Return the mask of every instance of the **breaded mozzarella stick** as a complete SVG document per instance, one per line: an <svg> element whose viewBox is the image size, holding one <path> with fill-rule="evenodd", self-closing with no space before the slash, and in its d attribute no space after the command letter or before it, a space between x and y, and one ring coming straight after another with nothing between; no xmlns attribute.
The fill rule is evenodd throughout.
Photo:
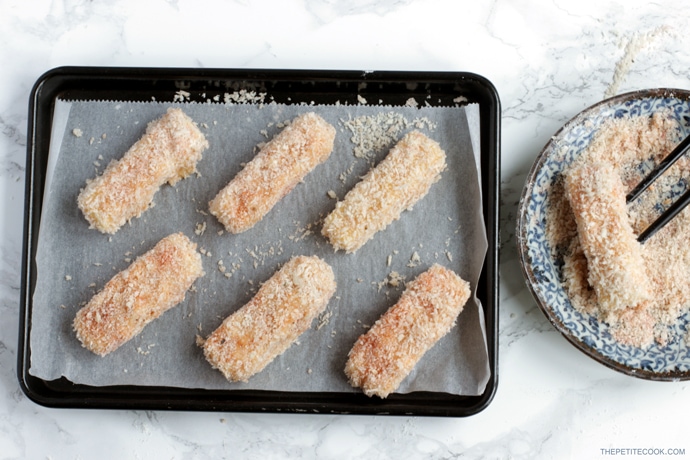
<svg viewBox="0 0 690 460"><path fill-rule="evenodd" d="M361 388L367 396L377 396L385 398L396 389L427 351L454 326L456 320L470 296L470 285L452 271L435 263L431 268L409 283L397 303L378 319L368 332L360 336L349 353L345 371L352 386Z"/></svg>
<svg viewBox="0 0 690 460"><path fill-rule="evenodd" d="M186 292L197 278L203 275L201 258L196 249L196 245L180 232L162 239L150 250L138 258L126 269L116 275L90 300L88 304L77 312L73 325L77 337L87 349L101 356L108 354L135 336L150 322L183 300Z"/></svg>
<svg viewBox="0 0 690 460"><path fill-rule="evenodd" d="M203 346L205 357L213 367L221 371L229 381L246 381L252 376L264 369L272 360L284 352L303 333L309 328L314 318L324 310L336 288L334 273L329 265L317 257L298 256L289 261L267 281L261 287L257 293L247 304L225 319L221 325L208 337Z"/></svg>
<svg viewBox="0 0 690 460"><path fill-rule="evenodd" d="M626 204L626 193L621 178L612 165L606 163L574 164L565 174L565 191L575 217L579 239L586 258L589 272L588 279L596 294L600 308L605 312L612 312L635 306L651 298L651 284L642 253L642 246L637 240L629 220Z"/></svg>
<svg viewBox="0 0 690 460"><path fill-rule="evenodd" d="M313 169L328 158L333 148L335 136L335 128L315 113L306 113L294 119L287 127L261 148L258 154L216 196L209 204L210 211L225 227L230 233L240 233L252 227L258 222Z"/></svg>
<svg viewBox="0 0 690 460"><path fill-rule="evenodd" d="M169 108L166 114L149 124L143 137L134 144L120 160L111 162L101 176L88 181L86 186L78 196L78 206L91 226L104 233L113 234L124 224L135 217L139 217L151 204L155 194L163 184L167 182L172 185L194 172L204 150L208 147L208 143L193 121L178 108Z"/></svg>
<svg viewBox="0 0 690 460"><path fill-rule="evenodd" d="M362 246L378 232L400 217L403 211L410 208L419 200L426 195L433 183L440 179L440 174L446 167L444 152L437 143L419 132L413 131L404 136L391 150L385 158L362 179L345 197L326 218L321 233L328 238L336 250L342 249L349 253L354 252Z"/></svg>

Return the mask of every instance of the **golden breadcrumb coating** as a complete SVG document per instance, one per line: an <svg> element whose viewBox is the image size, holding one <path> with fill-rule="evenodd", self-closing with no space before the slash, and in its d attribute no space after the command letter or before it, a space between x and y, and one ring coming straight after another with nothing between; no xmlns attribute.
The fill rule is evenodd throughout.
<svg viewBox="0 0 690 460"><path fill-rule="evenodd" d="M328 158L333 148L336 129L316 114L310 112L297 117L282 131L261 148L259 152L227 186L223 188L209 204L210 211L225 227L230 233L240 233L249 229L257 223L313 169Z"/></svg>
<svg viewBox="0 0 690 460"><path fill-rule="evenodd" d="M345 371L352 386L361 388L367 396L377 396L384 398L396 390L404 379L428 350L453 327L457 318L469 298L471 293L469 284L452 271L435 263L431 268L409 283L397 303L378 319L368 332L360 336L349 353Z"/></svg>
<svg viewBox="0 0 690 460"><path fill-rule="evenodd" d="M150 322L166 311L184 300L185 294L196 279L203 275L201 258L196 249L196 245L180 232L165 237L150 250L136 259L129 267L116 275L81 309L77 312L73 325L77 337L87 349L101 356L108 354L135 336Z"/></svg>
<svg viewBox="0 0 690 460"><path fill-rule="evenodd" d="M337 288L332 268L318 257L296 256L289 261L267 281L261 287L257 293L247 304L225 319L221 325L208 337L203 346L205 357L213 367L221 371L229 381L246 381L252 376L264 369L272 360L284 352L303 333L309 328L314 318L323 311Z"/></svg>
<svg viewBox="0 0 690 460"><path fill-rule="evenodd" d="M608 163L576 163L566 172L565 183L565 191L575 218L579 240L587 262L589 284L594 288L600 308L606 312L611 312L637 306L651 298L651 285L642 251L642 246L638 241L629 220L626 203L626 190L617 171Z"/></svg>
<svg viewBox="0 0 690 460"><path fill-rule="evenodd" d="M419 200L427 194L432 184L440 179L440 173L446 168L445 153L437 143L418 131L413 131L404 136L391 150L385 158L362 179L345 197L326 218L321 233L327 237L336 250L342 249L349 253L354 252L362 246L378 232L399 218L403 211L410 208Z"/></svg>
<svg viewBox="0 0 690 460"><path fill-rule="evenodd" d="M201 159L202 153L208 147L208 143L193 121L178 108L169 108L166 114L149 124L143 137L134 144L120 160L111 162L101 176L88 181L85 187L78 196L78 206L91 226L104 233L113 234L124 224L133 218L138 217L151 205L154 195L165 182L172 185L195 171L197 162Z"/></svg>
<svg viewBox="0 0 690 460"><path fill-rule="evenodd" d="M690 210L684 210L640 247L650 285L650 299L623 309L612 310L599 304L596 291L589 281L588 261L579 240L577 224L565 192L564 180L556 180L549 191L546 212L546 235L554 261L563 258L562 281L571 304L577 311L591 315L598 320L607 323L612 337L619 343L645 349L654 343L664 346L671 340L670 329L690 307L690 283L687 275L690 271ZM674 148L682 138L682 120L677 120L666 108L651 114L633 114L608 120L599 127L589 143L575 160L576 164L608 163L614 168L622 181L626 192L630 192L649 171L643 164L654 165L663 160ZM690 176L690 157L681 158L635 201L627 205L627 216L635 234L643 231L658 217L660 204L663 208L669 204L669 191ZM637 268L627 265L624 270L639 270L639 260L635 256ZM633 251L637 251L634 244L630 243Z"/></svg>

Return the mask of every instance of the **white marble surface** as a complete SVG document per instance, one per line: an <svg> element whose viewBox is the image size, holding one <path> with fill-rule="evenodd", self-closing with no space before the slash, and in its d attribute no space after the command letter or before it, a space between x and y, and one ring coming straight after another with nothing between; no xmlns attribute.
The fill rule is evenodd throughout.
<svg viewBox="0 0 690 460"><path fill-rule="evenodd" d="M678 1L555 0L540 2L505 0L462 2L454 0L289 0L278 1L166 0L1 0L0 5L0 327L0 458L134 459L261 458L515 458L653 458L638 452L603 451L616 448L684 449L685 454L668 458L690 458L689 383L653 383L618 374L588 359L563 339L548 323L526 289L518 266L514 237L516 207L528 168L549 137L575 113L607 96L639 88L658 87L690 88L690 3ZM46 70L63 65L89 65L386 70L473 71L495 83L503 103L499 387L495 399L485 411L467 419L81 410L46 409L28 400L17 385L16 368L28 97L33 82Z"/></svg>

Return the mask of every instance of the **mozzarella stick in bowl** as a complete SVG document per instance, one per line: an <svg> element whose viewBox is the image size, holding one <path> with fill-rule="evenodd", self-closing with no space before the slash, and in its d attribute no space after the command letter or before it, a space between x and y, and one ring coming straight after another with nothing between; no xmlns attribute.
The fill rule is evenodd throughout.
<svg viewBox="0 0 690 460"><path fill-rule="evenodd" d="M129 267L116 275L81 309L77 312L73 325L77 337L85 347L97 355L104 356L113 351L142 331L145 326L168 310L184 300L186 292L203 273L201 258L194 243L181 233L176 233L163 238L150 250L136 259Z"/></svg>
<svg viewBox="0 0 690 460"><path fill-rule="evenodd" d="M217 369L230 381L239 381L246 382L252 376L263 370L268 364L285 351L309 328L312 322L325 308L337 288L332 268L325 262L317 257L297 256L289 261L267 281L261 287L253 298L244 306L226 318L223 322L203 343L203 350L206 358L213 368Z"/></svg>
<svg viewBox="0 0 690 460"><path fill-rule="evenodd" d="M454 326L457 318L469 298L471 293L469 284L452 271L435 263L431 268L409 283L397 303L381 316L371 328L356 341L349 353L345 369L351 385L362 389L367 396L377 396L383 398L394 392L423 356L430 349Z"/></svg>
<svg viewBox="0 0 690 460"><path fill-rule="evenodd" d="M578 234L581 246L587 260L589 282L596 294L598 304L603 313L613 313L637 306L651 298L652 287L642 252L642 245L638 242L628 217L624 184L616 170L608 163L599 162L595 163L579 163L572 166L565 174L565 191L576 221Z"/></svg>
<svg viewBox="0 0 690 460"><path fill-rule="evenodd" d="M446 168L445 153L437 142L417 131L413 131L404 136L391 150L384 159L363 178L345 197L325 219L322 229L322 234L327 237L336 250L344 250L348 253L355 252L377 233L399 218L402 212L410 208L427 194L432 184L440 179L440 173Z"/></svg>
<svg viewBox="0 0 690 460"><path fill-rule="evenodd" d="M110 163L101 176L89 180L78 196L77 204L92 228L108 234L113 234L124 224L133 218L138 217L151 206L155 194L164 183L172 185L194 172L203 152L208 146L208 142L193 121L180 108L169 108L166 114L149 124L143 137L134 144L121 159Z"/></svg>
<svg viewBox="0 0 690 460"><path fill-rule="evenodd" d="M310 112L297 117L275 137L261 148L259 152L215 197L209 204L210 212L223 224L227 231L235 234L243 232L251 228L257 223L313 169L328 158L333 149L336 129L315 113Z"/></svg>

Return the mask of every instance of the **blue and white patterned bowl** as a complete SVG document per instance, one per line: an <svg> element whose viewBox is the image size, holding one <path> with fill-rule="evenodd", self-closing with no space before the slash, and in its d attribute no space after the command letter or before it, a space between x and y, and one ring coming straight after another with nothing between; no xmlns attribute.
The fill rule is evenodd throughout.
<svg viewBox="0 0 690 460"><path fill-rule="evenodd" d="M679 121L687 136L690 132L690 91L671 89L653 89L627 93L602 101L583 111L563 126L549 141L537 158L527 178L518 208L517 242L522 268L527 284L541 309L553 325L578 349L603 364L618 371L644 379L673 381L690 379L690 313L683 316L669 335L669 342L663 347L655 344L646 349L622 345L613 339L607 325L574 309L562 284L561 261L553 257L545 235L546 223L545 217L549 204L550 189L561 172L584 150L605 120L631 115L651 115L657 111L669 109Z"/></svg>

